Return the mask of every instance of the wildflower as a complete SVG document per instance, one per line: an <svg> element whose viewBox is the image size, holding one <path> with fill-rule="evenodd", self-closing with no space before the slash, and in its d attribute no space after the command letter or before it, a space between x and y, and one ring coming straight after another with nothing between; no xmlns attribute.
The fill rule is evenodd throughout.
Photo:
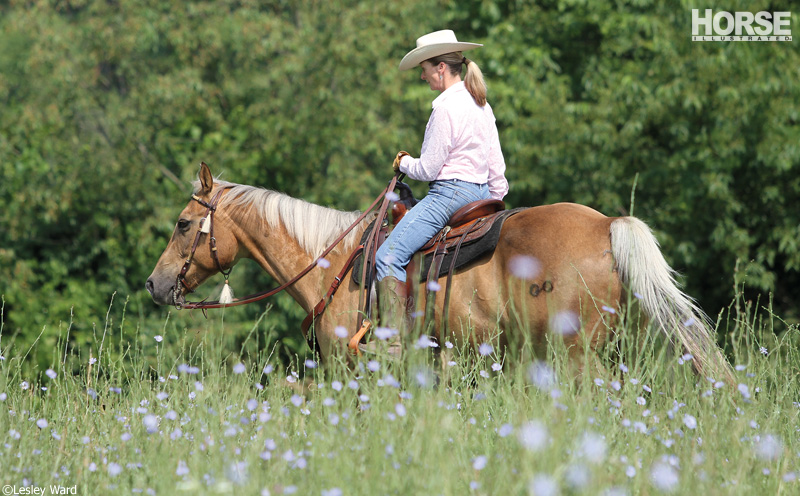
<svg viewBox="0 0 800 496"><path fill-rule="evenodd" d="M492 345L488 343L482 343L479 347L479 354L482 356L486 356L492 354L494 350Z"/></svg>
<svg viewBox="0 0 800 496"><path fill-rule="evenodd" d="M422 367L417 370L414 374L415 381L420 387L424 388L428 388L432 387L435 383L436 379L435 374L431 370L426 367Z"/></svg>
<svg viewBox="0 0 800 496"><path fill-rule="evenodd" d="M736 365L735 368L736 371L742 371L746 369L746 365Z"/></svg>
<svg viewBox="0 0 800 496"><path fill-rule="evenodd" d="M624 363L620 363L619 366L621 372L624 373L628 373L629 369L628 368Z"/></svg>
<svg viewBox="0 0 800 496"><path fill-rule="evenodd" d="M685 321L683 322L683 326L689 328L687 327L691 327L695 325L696 321L694 318L695 317L690 317Z"/></svg>
<svg viewBox="0 0 800 496"><path fill-rule="evenodd" d="M679 475L675 468L666 463L661 462L657 462L651 467L650 476L651 483L659 490L666 492L672 492L677 488L679 481Z"/></svg>
<svg viewBox="0 0 800 496"><path fill-rule="evenodd" d="M779 458L783 451L783 445L781 439L776 435L768 434L756 440L755 449L755 453L758 458L767 461L773 461Z"/></svg>
<svg viewBox="0 0 800 496"><path fill-rule="evenodd" d="M740 383L738 386L738 390L745 399L749 399L750 398L750 394L748 386Z"/></svg>
<svg viewBox="0 0 800 496"><path fill-rule="evenodd" d="M534 386L543 391L549 391L556 385L555 371L547 364L540 361L536 361L528 368L528 378Z"/></svg>
<svg viewBox="0 0 800 496"><path fill-rule="evenodd" d="M529 493L538 496L557 496L559 493L559 485L553 478L545 474L538 474L529 482Z"/></svg>
<svg viewBox="0 0 800 496"><path fill-rule="evenodd" d="M343 339L348 337L350 335L349 334L346 328L342 326L337 326L334 330L334 334L339 338Z"/></svg>
<svg viewBox="0 0 800 496"><path fill-rule="evenodd" d="M636 403L641 406L647 405L645 404L647 403L646 399L640 396L636 398Z"/></svg>
<svg viewBox="0 0 800 496"><path fill-rule="evenodd" d="M313 369L317 367L317 364L314 360L308 359L304 362L306 368L311 369Z"/></svg>
<svg viewBox="0 0 800 496"><path fill-rule="evenodd" d="M501 437L506 437L512 433L513 431L513 426L510 424L506 423L501 426L498 430L498 435Z"/></svg>
<svg viewBox="0 0 800 496"><path fill-rule="evenodd" d="M643 296L637 292L634 292L633 295L636 298L640 300L643 299Z"/></svg>
<svg viewBox="0 0 800 496"><path fill-rule="evenodd" d="M154 338L155 341L159 343L161 343L163 341L163 337L160 335L155 335Z"/></svg>
<svg viewBox="0 0 800 496"><path fill-rule="evenodd" d="M489 373L484 370L480 370L479 375L484 378L488 378L490 377Z"/></svg>
<svg viewBox="0 0 800 496"><path fill-rule="evenodd" d="M89 359L89 365L92 365L96 363L97 361L97 359L93 357Z"/></svg>
<svg viewBox="0 0 800 496"><path fill-rule="evenodd" d="M380 362L379 362L375 360L370 360L367 364L367 368L372 372L377 372L380 368Z"/></svg>
<svg viewBox="0 0 800 496"><path fill-rule="evenodd" d="M635 467L631 465L628 465L625 472L627 477L632 478L636 475L637 472Z"/></svg>
<svg viewBox="0 0 800 496"><path fill-rule="evenodd" d="M596 464L601 463L605 458L607 449L605 440L601 435L590 432L585 432L580 442L580 445L577 452L584 458L591 463Z"/></svg>
<svg viewBox="0 0 800 496"><path fill-rule="evenodd" d="M395 406L395 412L399 417L403 417L406 415L407 411L405 406L401 403L397 403Z"/></svg>
<svg viewBox="0 0 800 496"><path fill-rule="evenodd" d="M7 399L7 395L4 391L3 393L0 393L0 401L5 401Z"/></svg>
<svg viewBox="0 0 800 496"><path fill-rule="evenodd" d="M299 407L303 402L303 398L296 394L293 394L290 400L292 404L296 407Z"/></svg>
<svg viewBox="0 0 800 496"><path fill-rule="evenodd" d="M530 280L535 278L540 272L540 263L536 258L525 255L517 255L510 259L508 264L508 268L514 277L523 280Z"/></svg>
<svg viewBox="0 0 800 496"><path fill-rule="evenodd" d="M264 368L262 372L264 375L268 375L269 374L274 370L274 366L271 364L267 364Z"/></svg>
<svg viewBox="0 0 800 496"><path fill-rule="evenodd" d="M400 199L399 195L393 191L391 191L386 193L385 198L389 200L389 201L396 202Z"/></svg>
<svg viewBox="0 0 800 496"><path fill-rule="evenodd" d="M348 383L348 387L353 390L357 390L359 387L359 385L357 381L355 380L350 380Z"/></svg>
<svg viewBox="0 0 800 496"><path fill-rule="evenodd" d="M126 432L122 434L121 439L124 442L126 442L132 439L132 435L130 432Z"/></svg>
<svg viewBox="0 0 800 496"><path fill-rule="evenodd" d="M338 425L339 421L339 417L337 414L333 413L329 415L328 419L330 424L334 426Z"/></svg>
<svg viewBox="0 0 800 496"><path fill-rule="evenodd" d="M575 312L569 311L562 311L553 315L549 321L549 327L552 332L565 336L575 334L580 328L580 321L579 317Z"/></svg>
<svg viewBox="0 0 800 496"><path fill-rule="evenodd" d="M441 290L441 288L440 284L436 281L431 280L427 284L427 288L428 290L433 292L437 292Z"/></svg>
<svg viewBox="0 0 800 496"><path fill-rule="evenodd" d="M382 340L386 340L395 335L399 333L397 330L386 327L379 327L375 329L374 334L377 338Z"/></svg>
<svg viewBox="0 0 800 496"><path fill-rule="evenodd" d="M329 263L331 262L326 259L321 257L317 260L317 264L320 268L325 269L329 268L331 264Z"/></svg>
<svg viewBox="0 0 800 496"><path fill-rule="evenodd" d="M598 386L603 386L604 382L604 380L600 378L595 378L594 380L594 384Z"/></svg>
<svg viewBox="0 0 800 496"><path fill-rule="evenodd" d="M147 432L151 434L158 432L158 420L156 416L151 414L147 414L143 419L143 424Z"/></svg>
<svg viewBox="0 0 800 496"><path fill-rule="evenodd" d="M689 414L685 414L683 420L684 425L689 429L694 430L697 426L697 422L695 417Z"/></svg>
<svg viewBox="0 0 800 496"><path fill-rule="evenodd" d="M418 349L430 348L434 348L438 347L438 343L430 339L430 337L426 335L421 335L414 347Z"/></svg>
<svg viewBox="0 0 800 496"><path fill-rule="evenodd" d="M582 490L588 487L591 481L591 473L589 469L586 465L579 463L572 464L566 469L565 476L565 480L568 486L577 492Z"/></svg>
<svg viewBox="0 0 800 496"><path fill-rule="evenodd" d="M610 385L615 391L619 391L621 388L621 384L620 382L615 380L610 383Z"/></svg>
<svg viewBox="0 0 800 496"><path fill-rule="evenodd" d="M768 356L769 352L766 347L761 346L759 350L764 356Z"/></svg>
<svg viewBox="0 0 800 496"><path fill-rule="evenodd" d="M28 390L29 388L30 387L28 382L26 381L22 381L20 385L21 389L24 390Z"/></svg>
<svg viewBox="0 0 800 496"><path fill-rule="evenodd" d="M483 455L482 455L475 457L472 461L472 468L479 471L485 468L487 464L487 457Z"/></svg>
<svg viewBox="0 0 800 496"><path fill-rule="evenodd" d="M343 386L341 382L337 380L336 380L331 383L332 390L333 389L336 391L341 391Z"/></svg>
<svg viewBox="0 0 800 496"><path fill-rule="evenodd" d="M449 340L445 342L445 344L446 348L451 349L454 347L453 342L452 344Z"/></svg>
<svg viewBox="0 0 800 496"><path fill-rule="evenodd" d="M520 427L517 436L520 443L527 449L534 452L539 451L544 448L549 441L549 436L546 426L541 422L536 420L525 423Z"/></svg>
<svg viewBox="0 0 800 496"><path fill-rule="evenodd" d="M496 362L491 365L492 370L496 372L501 370L502 369L502 365L499 363Z"/></svg>
<svg viewBox="0 0 800 496"><path fill-rule="evenodd" d="M236 374L241 374L245 372L246 368L244 364L240 362L233 366L233 372Z"/></svg>
<svg viewBox="0 0 800 496"><path fill-rule="evenodd" d="M183 460L179 460L178 462L178 466L176 470L176 475L181 476L181 477L189 474L189 470L187 465L186 464Z"/></svg>
<svg viewBox="0 0 800 496"><path fill-rule="evenodd" d="M322 490L321 492L321 496L342 496L343 494L342 490L338 487L334 487L329 490ZM396 196L398 196L396 194L392 193ZM387 194L387 198L388 196L390 194Z"/></svg>
<svg viewBox="0 0 800 496"><path fill-rule="evenodd" d="M109 462L107 469L109 476L113 477L117 477L122 471L122 467L119 464L112 462L110 464Z"/></svg>
<svg viewBox="0 0 800 496"><path fill-rule="evenodd" d="M41 419L37 420L36 424L40 429L44 429L49 425L47 420L43 418L39 418Z"/></svg>
<svg viewBox="0 0 800 496"><path fill-rule="evenodd" d="M614 308L604 305L601 308L602 310L611 314L616 314L616 310Z"/></svg>
<svg viewBox="0 0 800 496"><path fill-rule="evenodd" d="M45 373L50 379L54 379L57 377L57 373L52 369L50 369L48 368Z"/></svg>

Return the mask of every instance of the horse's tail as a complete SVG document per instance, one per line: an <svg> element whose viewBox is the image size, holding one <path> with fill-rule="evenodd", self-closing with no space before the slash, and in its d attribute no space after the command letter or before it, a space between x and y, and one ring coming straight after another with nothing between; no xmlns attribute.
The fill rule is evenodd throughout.
<svg viewBox="0 0 800 496"><path fill-rule="evenodd" d="M620 217L612 222L610 229L612 250L621 282L640 300L640 304L649 320L657 324L672 343L679 345L693 357L694 367L699 375L725 381L730 385L735 384L732 370L717 344L709 318L696 304L692 298L680 290L675 278L675 272L668 264L660 251L658 242L647 225L636 217Z"/></svg>

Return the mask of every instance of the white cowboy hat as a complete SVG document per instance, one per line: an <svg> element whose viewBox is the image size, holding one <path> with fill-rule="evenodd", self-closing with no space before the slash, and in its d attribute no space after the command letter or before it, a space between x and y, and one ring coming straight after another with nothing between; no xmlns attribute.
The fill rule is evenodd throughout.
<svg viewBox="0 0 800 496"><path fill-rule="evenodd" d="M464 51L483 46L482 44L463 42L459 42L452 30L441 30L419 37L416 41L416 48L406 54L399 65L399 70L406 70L411 69L417 66L422 62L431 58L453 52Z"/></svg>

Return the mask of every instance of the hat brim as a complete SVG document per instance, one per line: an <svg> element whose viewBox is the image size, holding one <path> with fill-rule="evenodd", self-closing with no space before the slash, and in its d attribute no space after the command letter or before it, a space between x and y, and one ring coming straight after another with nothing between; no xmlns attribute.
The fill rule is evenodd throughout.
<svg viewBox="0 0 800 496"><path fill-rule="evenodd" d="M453 42L451 43L443 43L426 45L415 49L407 53L401 61L398 67L401 71L412 69L417 66L422 62L431 58L453 52L464 51L470 50L478 47L482 47L482 44L463 42Z"/></svg>

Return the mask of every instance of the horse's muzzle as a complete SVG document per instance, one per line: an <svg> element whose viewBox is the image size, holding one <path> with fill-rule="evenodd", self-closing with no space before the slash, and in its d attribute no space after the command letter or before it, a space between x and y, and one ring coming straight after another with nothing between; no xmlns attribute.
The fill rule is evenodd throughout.
<svg viewBox="0 0 800 496"><path fill-rule="evenodd" d="M177 305L179 306L185 303L185 297L182 291L176 291L176 285L160 285L151 277L145 282L145 287L155 303L159 305Z"/></svg>

